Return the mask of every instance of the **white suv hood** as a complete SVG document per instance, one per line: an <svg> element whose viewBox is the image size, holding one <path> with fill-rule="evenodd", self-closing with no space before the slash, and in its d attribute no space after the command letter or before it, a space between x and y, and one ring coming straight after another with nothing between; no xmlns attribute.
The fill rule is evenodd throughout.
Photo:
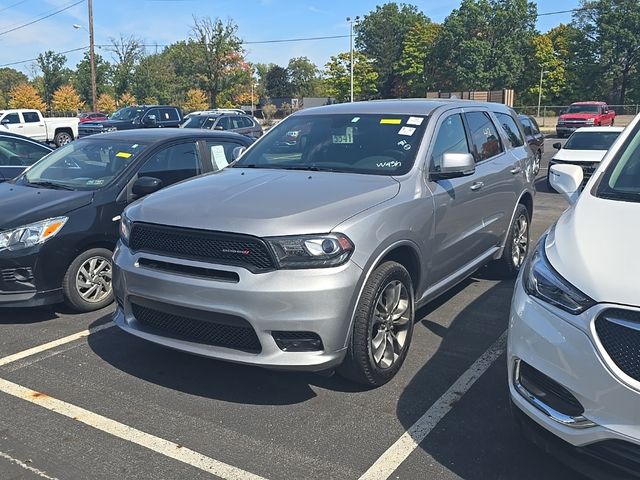
<svg viewBox="0 0 640 480"><path fill-rule="evenodd" d="M608 150L575 150L561 149L553 156L553 160L558 160L562 161L579 163L583 162L587 163L600 162Z"/></svg>
<svg viewBox="0 0 640 480"><path fill-rule="evenodd" d="M553 267L566 279L597 302L606 302L637 306L640 306L640 257L638 250L640 231L640 203L627 202L603 199L592 196L589 191L585 191L573 207L564 212L548 236L546 244L546 254Z"/></svg>

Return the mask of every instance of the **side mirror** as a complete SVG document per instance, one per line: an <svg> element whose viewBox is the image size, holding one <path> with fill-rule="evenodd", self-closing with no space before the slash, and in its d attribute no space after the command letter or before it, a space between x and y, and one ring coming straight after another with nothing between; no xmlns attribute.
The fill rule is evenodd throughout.
<svg viewBox="0 0 640 480"><path fill-rule="evenodd" d="M561 193L570 204L574 204L577 200L581 191L581 187L584 177L583 169L580 166L568 164L557 164L552 166L551 165L549 181L551 185L557 192Z"/></svg>
<svg viewBox="0 0 640 480"><path fill-rule="evenodd" d="M454 178L471 175L475 172L475 161L473 155L469 153L445 153L442 158L442 159L439 171L432 173L432 177L436 179L441 179Z"/></svg>
<svg viewBox="0 0 640 480"><path fill-rule="evenodd" d="M562 147L561 143L559 142L557 142L552 145L554 149L560 150Z"/></svg>
<svg viewBox="0 0 640 480"><path fill-rule="evenodd" d="M146 126L156 126L157 124L157 120L155 115L148 115L144 118L143 123Z"/></svg>
<svg viewBox="0 0 640 480"><path fill-rule="evenodd" d="M246 147L242 146L237 146L239 147L235 147L232 152L232 160L234 161L238 159L244 152L246 149Z"/></svg>
<svg viewBox="0 0 640 480"><path fill-rule="evenodd" d="M139 197L145 196L155 192L161 189L163 185L161 180L157 178L151 177L139 177L134 183L132 187L132 193Z"/></svg>
<svg viewBox="0 0 640 480"><path fill-rule="evenodd" d="M5 118L0 121L0 124L5 125L10 123L10 120L7 118Z"/></svg>
<svg viewBox="0 0 640 480"><path fill-rule="evenodd" d="M223 126L219 125L216 125L214 128L214 130L218 130L221 131L225 130Z"/></svg>

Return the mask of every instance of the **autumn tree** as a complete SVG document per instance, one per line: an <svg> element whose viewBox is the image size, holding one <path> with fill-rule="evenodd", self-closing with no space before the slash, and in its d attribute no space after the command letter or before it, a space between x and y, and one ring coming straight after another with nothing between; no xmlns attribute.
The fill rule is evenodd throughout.
<svg viewBox="0 0 640 480"><path fill-rule="evenodd" d="M52 99L52 109L57 112L66 112L75 114L82 109L84 103L73 86L69 85L63 85L54 92Z"/></svg>
<svg viewBox="0 0 640 480"><path fill-rule="evenodd" d="M338 101L343 102L349 101L350 97L350 52L344 52L336 56L332 56L329 63L325 65L325 80L328 95L335 97ZM371 61L363 54L359 52L354 52L354 99L359 100L370 99L378 93L377 86L378 73L375 71Z"/></svg>
<svg viewBox="0 0 640 480"><path fill-rule="evenodd" d="M125 92L119 97L118 102L119 107L123 107L135 105L137 104L137 100L134 95L128 92Z"/></svg>
<svg viewBox="0 0 640 480"><path fill-rule="evenodd" d="M98 96L97 102L97 108L100 112L108 114L115 112L117 108L115 99L109 93L103 93Z"/></svg>
<svg viewBox="0 0 640 480"><path fill-rule="evenodd" d="M32 86L26 83L15 86L9 93L9 108L21 109L22 108L30 109L45 110L46 106L36 89Z"/></svg>
<svg viewBox="0 0 640 480"><path fill-rule="evenodd" d="M200 89L190 89L186 94L186 99L182 106L184 110L188 112L204 110L208 109L208 102L206 93Z"/></svg>
<svg viewBox="0 0 640 480"><path fill-rule="evenodd" d="M65 55L56 53L52 51L48 51L39 54L36 60L36 64L42 73L42 94L45 102L48 108L52 108L53 93L64 84L68 82L70 76L70 72L65 66L67 59Z"/></svg>

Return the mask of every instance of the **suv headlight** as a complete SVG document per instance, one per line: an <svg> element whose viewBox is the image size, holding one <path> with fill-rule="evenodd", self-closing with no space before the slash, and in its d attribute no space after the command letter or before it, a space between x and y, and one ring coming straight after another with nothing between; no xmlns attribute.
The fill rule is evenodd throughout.
<svg viewBox="0 0 640 480"><path fill-rule="evenodd" d="M580 291L560 275L549 262L544 251L546 236L542 236L533 253L529 258L523 272L523 285L526 292L530 295L574 315L578 315L597 303Z"/></svg>
<svg viewBox="0 0 640 480"><path fill-rule="evenodd" d="M121 216L119 227L120 233L120 237L122 241L125 245L128 245L130 235L132 226L131 220L126 216L124 212Z"/></svg>
<svg viewBox="0 0 640 480"><path fill-rule="evenodd" d="M276 255L280 269L299 269L332 267L344 264L349 259L355 247L348 237L340 233L332 234L309 235L266 238Z"/></svg>
<svg viewBox="0 0 640 480"><path fill-rule="evenodd" d="M113 127L103 127L103 132L111 132L119 130L115 127L111 126Z"/></svg>
<svg viewBox="0 0 640 480"><path fill-rule="evenodd" d="M62 228L68 219L68 217L55 217L12 229L6 230L0 232L0 251L7 249L12 251L30 247L42 243L55 236Z"/></svg>

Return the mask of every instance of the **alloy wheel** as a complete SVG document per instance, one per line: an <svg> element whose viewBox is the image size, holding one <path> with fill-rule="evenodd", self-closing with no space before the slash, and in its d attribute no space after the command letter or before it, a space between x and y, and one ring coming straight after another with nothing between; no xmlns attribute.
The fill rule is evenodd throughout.
<svg viewBox="0 0 640 480"><path fill-rule="evenodd" d="M398 280L393 280L383 288L375 303L370 341L370 349L375 363L379 368L386 369L391 367L400 357L407 345L407 335L410 327L411 315L411 310L409 293L405 285Z"/></svg>
<svg viewBox="0 0 640 480"><path fill-rule="evenodd" d="M523 214L520 214L516 221L513 237L512 256L513 265L518 269L523 263L528 251L529 237L529 226L527 216Z"/></svg>
<svg viewBox="0 0 640 480"><path fill-rule="evenodd" d="M79 269L76 275L76 289L81 297L86 301L92 303L96 303L101 301L111 294L112 288L112 265L110 259L99 256L95 256L86 260Z"/></svg>

